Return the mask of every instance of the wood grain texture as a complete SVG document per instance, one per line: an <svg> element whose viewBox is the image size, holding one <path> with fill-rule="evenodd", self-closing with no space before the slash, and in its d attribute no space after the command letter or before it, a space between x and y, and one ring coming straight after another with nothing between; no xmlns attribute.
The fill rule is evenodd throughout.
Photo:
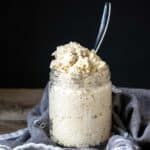
<svg viewBox="0 0 150 150"><path fill-rule="evenodd" d="M31 109L32 107L38 103L41 97L43 89L0 89L0 134L3 133L14 131L18 129L22 128L26 126L26 118L27 114Z"/></svg>
<svg viewBox="0 0 150 150"><path fill-rule="evenodd" d="M0 134L9 133L13 131L15 131L19 129L27 127L26 126L26 121L1 121L0 124Z"/></svg>
<svg viewBox="0 0 150 150"><path fill-rule="evenodd" d="M6 104L6 102L9 106L17 104L24 107L31 106L32 106L38 102L40 98L42 93L42 89L0 89L0 103L2 104Z"/></svg>

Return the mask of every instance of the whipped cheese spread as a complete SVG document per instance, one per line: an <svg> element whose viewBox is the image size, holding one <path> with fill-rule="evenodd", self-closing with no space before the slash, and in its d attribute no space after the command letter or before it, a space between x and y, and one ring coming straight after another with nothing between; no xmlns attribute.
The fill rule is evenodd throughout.
<svg viewBox="0 0 150 150"><path fill-rule="evenodd" d="M89 49L82 46L79 43L75 42L68 42L70 43L60 46L58 46L56 50L51 54L56 58L51 62L50 67L50 68L56 70L60 72L66 73L72 76L80 76L84 77L94 73L96 72L100 72L105 69L105 70L108 68L106 64L95 52L95 50L91 50L91 52Z"/></svg>
<svg viewBox="0 0 150 150"><path fill-rule="evenodd" d="M112 103L112 94L110 76L110 72L108 67L106 63L96 54L94 50L91 51L88 49L75 42L71 42L62 46L58 46L55 52L52 55L56 58L51 62L50 67L54 72L51 72L49 88L49 104L50 128L50 134L53 141L59 144L63 145L67 147L83 147L94 146L104 142L107 140L110 134L111 127Z"/></svg>

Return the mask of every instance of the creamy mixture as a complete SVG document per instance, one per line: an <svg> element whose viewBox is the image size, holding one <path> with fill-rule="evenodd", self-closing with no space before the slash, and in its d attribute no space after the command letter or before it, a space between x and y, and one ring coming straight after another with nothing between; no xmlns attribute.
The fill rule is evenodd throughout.
<svg viewBox="0 0 150 150"><path fill-rule="evenodd" d="M91 51L77 43L71 42L63 46L59 46L53 54L55 56L55 60L52 61L50 67L55 73L51 75L51 79L49 89L49 95L50 99L49 104L49 110L51 123L51 127L50 134L52 139L56 142L65 146L83 147L94 146L99 144L107 140L109 136L111 127L111 109L112 105L111 98L111 87L110 74L109 69L106 63L93 51Z"/></svg>
<svg viewBox="0 0 150 150"><path fill-rule="evenodd" d="M78 76L83 77L87 76L96 72L100 72L101 70L106 69L108 70L108 68L106 64L95 52L95 50L90 50L82 46L78 43L74 42L71 42L62 46L58 46L55 52L51 55L56 57L55 58L52 62L51 61L50 68L58 71L61 72L69 74L71 76Z"/></svg>

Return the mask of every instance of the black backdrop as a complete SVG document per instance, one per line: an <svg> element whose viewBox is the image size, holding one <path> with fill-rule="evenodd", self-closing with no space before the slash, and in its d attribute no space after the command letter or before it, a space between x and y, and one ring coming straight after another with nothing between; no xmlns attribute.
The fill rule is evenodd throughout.
<svg viewBox="0 0 150 150"><path fill-rule="evenodd" d="M33 88L44 87L48 79L49 68L49 63L51 59L50 55L57 45L63 44L72 41L77 41L87 47L92 48L95 40L100 17L101 17L104 4L104 0L73 0L75 1L67 0L40 0L42 1L34 0L27 1L18 0L14 0L9 2L7 1L1 6L3 10L1 22L1 32L0 39L1 37L0 52L0 87L22 87ZM100 51L99 52L102 58L109 63L112 74L112 79L113 83L119 86L124 86L142 88L150 88L150 43L149 39L150 33L150 15L149 2L142 0L142 2L138 0L112 0L112 9L111 22L106 36Z"/></svg>

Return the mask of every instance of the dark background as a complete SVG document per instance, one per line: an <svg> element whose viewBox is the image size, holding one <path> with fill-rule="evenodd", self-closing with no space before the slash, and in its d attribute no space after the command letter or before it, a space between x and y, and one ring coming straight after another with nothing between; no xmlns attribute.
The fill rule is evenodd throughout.
<svg viewBox="0 0 150 150"><path fill-rule="evenodd" d="M32 1L14 0L12 1L6 1L5 4L1 4L2 10L3 8L2 14L0 34L1 41L0 48L0 87L11 87L16 88L20 87L29 88L35 88L44 87L48 79L50 56L52 51L54 51L56 46L72 41L77 41L89 48L93 47L97 33L100 17L101 17L104 4L104 0L76 0L72 1L58 0L53 1L51 0ZM119 86L124 86L142 88L150 88L150 36L150 16L149 1L139 0L112 0L112 11L111 20L108 31L101 48L99 54L110 66L112 74L112 79L113 83Z"/></svg>

